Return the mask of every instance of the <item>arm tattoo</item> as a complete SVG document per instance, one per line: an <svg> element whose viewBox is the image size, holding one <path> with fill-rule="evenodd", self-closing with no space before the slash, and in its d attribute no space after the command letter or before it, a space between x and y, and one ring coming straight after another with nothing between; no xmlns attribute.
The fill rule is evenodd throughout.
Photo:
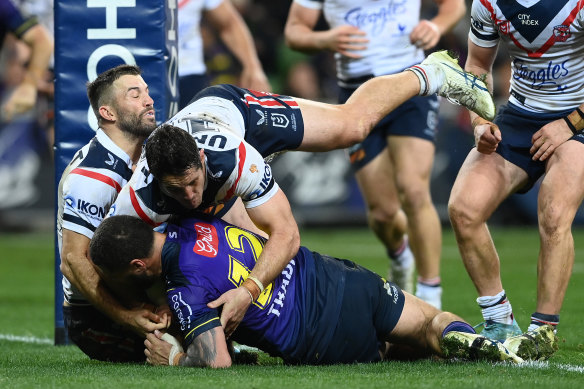
<svg viewBox="0 0 584 389"><path fill-rule="evenodd" d="M217 348L216 335L214 329L204 332L196 337L188 347L186 357L180 359L180 366L193 366L204 367L209 366L217 359Z"/></svg>

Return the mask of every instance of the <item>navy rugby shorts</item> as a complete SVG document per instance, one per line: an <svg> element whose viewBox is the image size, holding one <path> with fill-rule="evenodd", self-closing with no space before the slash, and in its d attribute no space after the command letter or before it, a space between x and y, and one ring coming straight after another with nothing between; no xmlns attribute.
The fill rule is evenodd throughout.
<svg viewBox="0 0 584 389"><path fill-rule="evenodd" d="M396 285L383 279L378 275L359 265L347 260L338 260L343 262L346 269L345 276L345 286L340 314L327 350L319 356L319 364L365 362L381 361L380 351L385 348L384 342L379 339L390 333L399 321L404 307L405 297L401 289Z"/></svg>
<svg viewBox="0 0 584 389"><path fill-rule="evenodd" d="M425 97L417 96L405 102L380 121L364 141L349 148L350 159L353 167L356 170L360 169L372 160L384 150L387 146L387 136L408 136L420 138L435 143L438 129L438 112L439 104L437 96L435 96ZM356 89L341 88L339 102L344 103Z"/></svg>
<svg viewBox="0 0 584 389"><path fill-rule="evenodd" d="M144 352L144 339L133 332L118 324L92 306L87 306L63 306L63 312L65 325L70 340L74 343L87 355L92 359L103 361L116 362L135 362L143 363L146 359Z"/></svg>
<svg viewBox="0 0 584 389"><path fill-rule="evenodd" d="M251 145L265 158L275 153L283 151L294 150L300 146L304 135L304 125L300 109L294 98L288 96L254 91L225 84L209 87L198 93L194 99L210 96L219 97L232 101L241 113L245 126L246 131L244 139Z"/></svg>
<svg viewBox="0 0 584 389"><path fill-rule="evenodd" d="M501 131L502 139L497 148L496 152L501 155L504 159L523 169L528 174L528 183L517 192L520 193L526 193L532 188L540 177L545 173L546 165L546 161L533 161L530 149L532 146L532 137L534 133L550 122L561 118L572 112L572 109L563 112L545 113L535 113L524 110L510 103L500 107L496 117L494 123L498 125ZM584 143L584 138L581 136L573 136L571 139Z"/></svg>

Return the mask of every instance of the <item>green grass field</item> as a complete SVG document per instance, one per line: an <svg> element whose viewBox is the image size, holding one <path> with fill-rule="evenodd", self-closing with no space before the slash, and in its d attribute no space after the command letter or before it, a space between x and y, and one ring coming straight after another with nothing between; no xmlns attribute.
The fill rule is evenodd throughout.
<svg viewBox="0 0 584 389"><path fill-rule="evenodd" d="M74 346L52 346L54 309L53 234L15 235L0 235L0 388L79 388L108 388L127 387L160 388L185 386L208 388L327 388L337 387L360 388L416 388L535 387L584 388L584 343L580 330L584 325L584 230L575 230L576 262L562 312L559 332L561 349L548 361L517 366L505 364L475 363L427 360L415 362L397 362L319 367L284 367L279 360L261 355L261 366L236 366L228 370L216 371L208 369L162 368L139 365L120 365L91 361ZM539 245L536 227L522 229L498 228L492 231L502 259L503 282L519 323L524 330L535 307L536 260ZM387 262L382 247L367 229L333 230L302 230L303 245L326 254L352 259L383 275L387 272ZM482 318L475 302L476 293L461 263L452 233L446 228L442 257L443 301L444 309L455 312L475 325Z"/></svg>

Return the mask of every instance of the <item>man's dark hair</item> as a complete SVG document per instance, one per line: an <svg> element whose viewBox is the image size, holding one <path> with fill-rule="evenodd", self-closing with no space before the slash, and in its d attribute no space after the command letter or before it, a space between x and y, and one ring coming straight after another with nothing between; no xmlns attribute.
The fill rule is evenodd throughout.
<svg viewBox="0 0 584 389"><path fill-rule="evenodd" d="M174 126L168 124L164 124L157 128L147 140L145 148L147 161L150 171L156 178L160 180L166 175L181 175L187 170L191 168L202 169L202 164L199 153L199 149L193 137L186 131Z"/></svg>
<svg viewBox="0 0 584 389"><path fill-rule="evenodd" d="M103 119L99 113L99 106L110 104L113 98L112 89L111 87L116 80L125 75L133 75L137 76L141 75L141 70L139 67L132 65L122 64L103 72L93 81L87 84L87 94L92 108L100 126L103 120Z"/></svg>
<svg viewBox="0 0 584 389"><path fill-rule="evenodd" d="M140 258L147 258L152 254L154 238L154 233L152 227L138 218L126 215L118 215L104 219L95 232L91 240L89 248L91 260L100 268L105 271L112 273L125 270L133 259Z"/></svg>

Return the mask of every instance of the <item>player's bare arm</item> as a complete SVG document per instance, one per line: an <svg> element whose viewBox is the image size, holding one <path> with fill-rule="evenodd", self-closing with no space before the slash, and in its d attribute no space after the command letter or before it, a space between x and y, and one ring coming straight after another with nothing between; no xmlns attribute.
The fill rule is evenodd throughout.
<svg viewBox="0 0 584 389"><path fill-rule="evenodd" d="M313 31L321 14L321 10L308 8L293 2L290 8L289 13L284 32L287 45L293 49L306 52L313 52L323 50L329 50L333 52L337 52L347 57L354 58L361 58L357 51L366 49L368 41L365 32L354 26L348 25L339 26L335 28L323 31Z"/></svg>
<svg viewBox="0 0 584 389"><path fill-rule="evenodd" d="M253 38L245 22L233 4L229 0L225 0L217 7L205 13L205 19L209 21L216 29L219 33L222 40L239 61L242 66L242 71L240 79L240 83L242 87L255 90L270 92L271 88L270 84L259 59Z"/></svg>
<svg viewBox="0 0 584 389"><path fill-rule="evenodd" d="M247 210L251 219L257 226L268 234L269 238L265 246L249 276L248 287L251 286L255 290L251 291L244 285L226 292L216 300L207 305L212 308L216 308L224 304L221 316L221 322L228 337L233 333L243 318L253 299L257 299L261 291L259 285L256 289L256 279L263 286L267 286L279 275L299 249L300 241L298 227L293 217L289 202L281 189L276 194L264 204Z"/></svg>
<svg viewBox="0 0 584 389"><path fill-rule="evenodd" d="M539 160L543 161L553 154L556 148L576 134L584 129L584 119L577 110L584 113L584 102L575 110L564 118L550 122L544 126L532 136L532 146L529 153L533 154L532 160Z"/></svg>
<svg viewBox="0 0 584 389"><path fill-rule="evenodd" d="M148 334L144 343L146 348L145 353L148 363L152 365L170 365L196 367L204 367L223 368L230 367L232 363L229 353L225 336L221 327L216 327L202 333L196 337L188 347L186 352L179 352L172 355L171 352L173 346L162 339L162 334L158 330L154 333Z"/></svg>
<svg viewBox="0 0 584 389"><path fill-rule="evenodd" d="M468 56L465 67L466 70L476 75L486 75L486 83L492 94L493 88L492 68L497 52L497 47L487 48L481 47L475 44L469 38L468 43ZM498 127L494 123L479 116L475 112L469 111L471 122L475 137L475 143L478 151L485 154L489 154L495 151L499 142L501 141L501 133Z"/></svg>
<svg viewBox="0 0 584 389"><path fill-rule="evenodd" d="M156 329L166 328L170 317L164 314L160 316L145 308L128 309L122 305L118 301L108 290L102 282L92 263L87 257L87 252L90 240L86 236L63 228L63 244L61 258L61 270L63 274L74 286L80 290L83 294L94 306L117 322L132 328L135 332L143 335Z"/></svg>
<svg viewBox="0 0 584 389"><path fill-rule="evenodd" d="M421 20L414 28L410 34L410 42L414 45L425 50L432 49L438 42L442 35L451 30L461 18L465 15L466 10L466 6L463 0L434 0L438 5L438 14L431 20Z"/></svg>

